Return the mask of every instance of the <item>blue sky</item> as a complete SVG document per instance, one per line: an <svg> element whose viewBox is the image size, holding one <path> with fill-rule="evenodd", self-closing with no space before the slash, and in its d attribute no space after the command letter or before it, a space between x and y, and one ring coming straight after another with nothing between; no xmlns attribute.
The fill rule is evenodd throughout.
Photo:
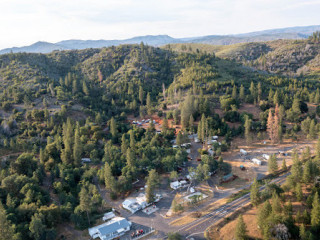
<svg viewBox="0 0 320 240"><path fill-rule="evenodd" d="M0 29L1 33L0 48L28 45L37 41L57 42L68 39L121 39L144 35L150 35L167 34L173 37L185 37L209 35L242 33L261 30L294 26L320 25L320 0L26 0L0 0Z"/></svg>

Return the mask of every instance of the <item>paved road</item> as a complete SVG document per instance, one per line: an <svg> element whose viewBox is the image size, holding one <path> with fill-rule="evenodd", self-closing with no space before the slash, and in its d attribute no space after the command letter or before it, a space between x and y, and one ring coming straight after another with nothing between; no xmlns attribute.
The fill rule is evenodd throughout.
<svg viewBox="0 0 320 240"><path fill-rule="evenodd" d="M204 235L205 230L216 222L222 219L226 216L233 212L234 212L250 202L250 194L248 193L240 198L235 200L234 201L224 205L210 213L203 216L197 220L185 225L179 229L177 231L181 234L186 237L192 237L196 239L204 239L203 235ZM271 181L271 183L283 184L285 182L286 178L291 173L287 173ZM264 190L266 185L260 187L260 191Z"/></svg>

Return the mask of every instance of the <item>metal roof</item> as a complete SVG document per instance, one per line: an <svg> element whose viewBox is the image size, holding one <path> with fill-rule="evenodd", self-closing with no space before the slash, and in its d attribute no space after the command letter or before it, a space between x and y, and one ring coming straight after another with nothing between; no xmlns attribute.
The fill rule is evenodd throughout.
<svg viewBox="0 0 320 240"><path fill-rule="evenodd" d="M117 221L113 222L110 222L110 224L107 224L99 228L98 229L98 230L102 236L107 235L109 235L113 233L118 231L118 230L127 228L131 226L131 223L125 219L123 218Z"/></svg>

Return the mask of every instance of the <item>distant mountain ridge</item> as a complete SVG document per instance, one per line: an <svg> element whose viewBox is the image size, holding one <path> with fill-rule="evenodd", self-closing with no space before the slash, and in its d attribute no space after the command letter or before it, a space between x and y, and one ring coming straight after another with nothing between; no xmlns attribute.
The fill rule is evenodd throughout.
<svg viewBox="0 0 320 240"><path fill-rule="evenodd" d="M140 36L122 40L66 40L55 43L43 42L37 42L29 46L8 48L0 50L0 54L10 53L11 52L15 53L19 52L40 53L48 53L57 50L71 50L76 49L97 48L121 45L122 44L138 44L142 42L152 46L158 46L177 43L199 43L215 45L227 45L239 43L257 42L270 41L280 39L305 39L314 32L320 30L320 25L315 25L313 26L292 27L288 28L275 29L232 35L212 35L188 38L174 38L167 35L152 35Z"/></svg>

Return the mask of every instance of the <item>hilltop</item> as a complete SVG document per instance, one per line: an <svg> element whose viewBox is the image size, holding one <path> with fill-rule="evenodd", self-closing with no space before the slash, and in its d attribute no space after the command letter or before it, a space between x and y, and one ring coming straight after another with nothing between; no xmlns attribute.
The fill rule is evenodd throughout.
<svg viewBox="0 0 320 240"><path fill-rule="evenodd" d="M138 44L142 42L152 46L160 46L168 44L183 43L192 43L216 45L230 45L238 43L263 42L281 39L306 39L314 32L320 30L320 25L313 26L293 27L288 28L274 29L241 34L219 35L200 36L188 38L174 38L167 35L155 35L139 36L127 39L121 40L66 40L55 43L43 42L38 42L29 46L8 48L0 50L0 54L10 53L11 52L15 53L19 52L42 53L48 53L59 50L70 50L92 48L97 48L115 46L123 44Z"/></svg>

